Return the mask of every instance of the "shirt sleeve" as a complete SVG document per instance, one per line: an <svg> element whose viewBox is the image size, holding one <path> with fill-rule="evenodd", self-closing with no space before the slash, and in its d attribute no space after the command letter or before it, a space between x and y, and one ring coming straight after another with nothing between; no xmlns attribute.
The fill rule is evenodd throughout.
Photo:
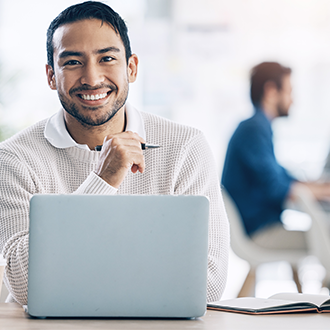
<svg viewBox="0 0 330 330"><path fill-rule="evenodd" d="M198 195L203 195L208 197L210 202L209 225L208 268L207 298L208 302L220 300L225 287L227 275L229 247L229 226L220 189L219 179L217 174L215 162L211 151L203 134L200 134L194 137L186 147L179 164L179 174L176 181L175 194Z"/></svg>
<svg viewBox="0 0 330 330"><path fill-rule="evenodd" d="M271 134L272 133L255 128L247 127L246 129L241 131L239 135L236 139L236 146L239 164L243 164L247 171L246 175L249 176L250 180L263 189L263 194L270 200L276 203L282 203L286 198L292 182L294 178L288 174L286 170L278 163L275 157Z"/></svg>

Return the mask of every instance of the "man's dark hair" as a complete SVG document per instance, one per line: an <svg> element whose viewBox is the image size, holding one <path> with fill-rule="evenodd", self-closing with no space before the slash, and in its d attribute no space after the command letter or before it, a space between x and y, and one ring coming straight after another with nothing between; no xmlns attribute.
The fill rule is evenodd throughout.
<svg viewBox="0 0 330 330"><path fill-rule="evenodd" d="M254 106L255 107L259 107L264 93L264 87L266 82L271 81L275 83L275 84L279 91L282 87L283 77L288 74L291 74L292 70L290 68L282 66L282 65L276 62L263 62L252 68L250 76L250 94L251 100Z"/></svg>
<svg viewBox="0 0 330 330"><path fill-rule="evenodd" d="M48 64L52 67L54 67L53 58L53 36L56 30L61 26L65 24L83 20L86 19L98 19L111 25L117 34L119 34L124 45L127 63L132 54L128 34L128 30L126 25L122 18L109 6L100 2L94 1L87 1L82 3L70 6L60 13L51 23L47 31L47 58Z"/></svg>

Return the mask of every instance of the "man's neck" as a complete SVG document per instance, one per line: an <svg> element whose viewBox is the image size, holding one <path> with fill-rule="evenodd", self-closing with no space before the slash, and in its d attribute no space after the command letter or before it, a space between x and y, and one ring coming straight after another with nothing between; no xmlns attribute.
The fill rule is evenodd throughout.
<svg viewBox="0 0 330 330"><path fill-rule="evenodd" d="M106 123L102 125L98 126L88 126L84 125L71 115L64 111L64 118L66 127L69 133L74 140L79 144L86 144L93 151L97 145L102 145L105 137L107 136L116 134L124 131L126 126L126 122L125 107L124 107L118 111L113 118Z"/></svg>
<svg viewBox="0 0 330 330"><path fill-rule="evenodd" d="M273 120L274 118L278 117L278 114L276 105L272 102L267 102L267 100L265 100L261 102L261 109L269 120Z"/></svg>

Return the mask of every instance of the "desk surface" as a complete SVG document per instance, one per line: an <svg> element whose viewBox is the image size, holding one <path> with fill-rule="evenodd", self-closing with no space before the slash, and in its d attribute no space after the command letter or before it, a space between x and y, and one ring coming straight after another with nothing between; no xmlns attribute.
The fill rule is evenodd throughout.
<svg viewBox="0 0 330 330"><path fill-rule="evenodd" d="M330 328L330 313L326 314L310 313L285 314L271 315L247 315L232 313L212 311L208 311L204 317L196 320L163 320L109 319L35 319L29 318L18 304L10 304L0 303L0 330L7 329L41 329L45 330L50 329L58 330L65 329L134 329L139 329L144 330L151 329L155 330L160 329L164 329L168 330L173 329L177 330L184 329L225 330L229 329L231 330L254 329L252 330L265 329L284 330L288 329L293 330L297 329L302 330L309 330L314 329L321 330Z"/></svg>

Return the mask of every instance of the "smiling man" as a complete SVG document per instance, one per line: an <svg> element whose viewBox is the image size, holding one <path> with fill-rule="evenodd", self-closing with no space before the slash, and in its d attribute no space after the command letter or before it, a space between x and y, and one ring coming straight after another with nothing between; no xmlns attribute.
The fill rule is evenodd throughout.
<svg viewBox="0 0 330 330"><path fill-rule="evenodd" d="M57 20L50 26L48 34L48 45L53 51L48 51L49 56L46 68L49 86L58 92L59 98L64 109L64 118L67 130L75 142L86 145L93 151L97 145L103 145L103 151L113 150L110 156L115 157L112 168L100 163L96 170L97 174L114 187L118 188L125 177L129 168L133 167L133 172L139 171L143 173L145 165L141 145L145 142L143 138L129 131L124 132L126 123L125 106L128 94L128 84L135 81L137 73L138 59L136 55L131 53L129 43L126 50L120 35L114 29L112 25L92 17L87 19L80 20L67 24L60 25L56 30ZM120 155L118 151L118 147L122 150ZM108 161L109 156L103 160Z"/></svg>
<svg viewBox="0 0 330 330"><path fill-rule="evenodd" d="M125 23L110 7L99 2L90 1L67 8L50 24L47 35L47 48L48 62L46 69L49 87L57 92L63 109L48 119L37 123L0 144L0 176L1 180L0 195L0 248L7 261L5 273L5 282L11 294L11 299L25 305L27 301L29 201L33 194L41 193L72 194L157 194L206 195L210 201L208 275L208 301L218 300L223 292L226 280L229 238L228 223L220 193L216 167L210 150L202 133L195 129L180 125L148 113L138 111L126 102L130 83L134 82L137 76L138 58L131 51ZM157 150L142 150L141 143L161 144ZM101 152L94 149L102 144Z"/></svg>

